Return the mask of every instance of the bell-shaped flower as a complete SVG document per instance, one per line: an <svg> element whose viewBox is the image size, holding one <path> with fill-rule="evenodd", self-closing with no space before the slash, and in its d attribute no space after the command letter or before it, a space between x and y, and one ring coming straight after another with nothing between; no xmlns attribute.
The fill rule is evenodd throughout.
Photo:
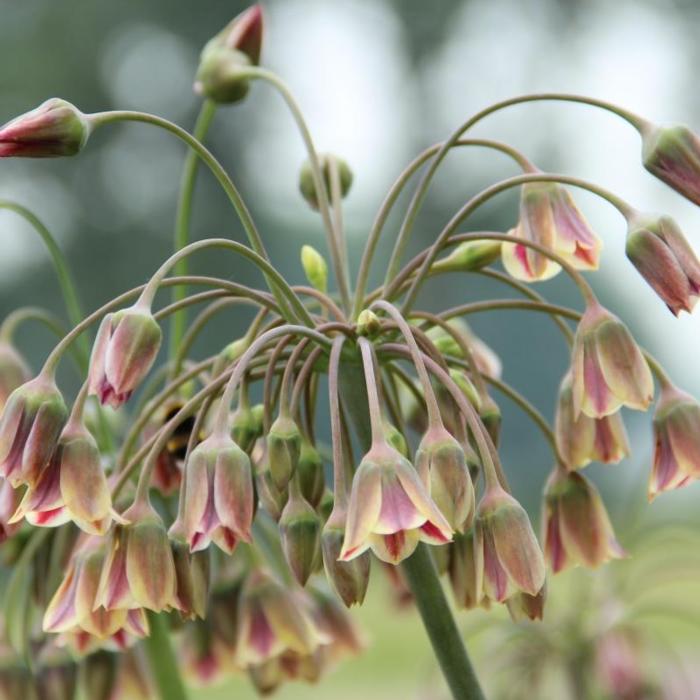
<svg viewBox="0 0 700 700"><path fill-rule="evenodd" d="M599 418L614 413L623 405L633 409L646 410L653 399L654 386L650 369L641 351L627 328L620 319L593 301L588 306L580 321L576 332L572 354L572 383L574 416L578 417L581 412L593 418Z"/></svg>
<svg viewBox="0 0 700 700"><path fill-rule="evenodd" d="M556 183L527 183L522 188L520 207L520 218L517 226L510 234L513 238L538 244L559 255L577 269L597 269L602 245L599 238L592 231L567 190ZM559 272L560 266L548 257L516 241L502 244L502 258L504 266L511 276L526 281L546 280Z"/></svg>
<svg viewBox="0 0 700 700"><path fill-rule="evenodd" d="M68 411L64 400L53 379L41 375L16 389L7 401L0 418L0 476L6 479L15 487L25 484L34 485L56 449L58 439L68 418Z"/></svg>
<svg viewBox="0 0 700 700"><path fill-rule="evenodd" d="M645 123L641 129L643 149L642 155L644 167L655 176L689 200L700 205L700 139L688 127L681 125L661 126Z"/></svg>
<svg viewBox="0 0 700 700"><path fill-rule="evenodd" d="M348 517L345 536L340 558L347 561L361 554L369 548L383 561L396 564L412 554L420 540L433 544L445 544L452 539L452 529L429 494L427 489L414 467L397 451L385 442L374 445L363 459L354 475L348 510Z"/></svg>
<svg viewBox="0 0 700 700"><path fill-rule="evenodd" d="M545 582L545 567L543 555L526 512L518 502L496 484L487 489L478 506L475 524L475 543L477 562L481 565L480 580L477 590L476 600L480 600L479 590L489 600L502 603L518 592L523 592L534 596L539 593Z"/></svg>
<svg viewBox="0 0 700 700"><path fill-rule="evenodd" d="M152 366L160 347L163 332L148 308L136 305L106 316L103 320L97 334L90 359L89 384L89 394L97 396L102 404L108 404L115 408L126 402Z"/></svg>
<svg viewBox="0 0 700 700"><path fill-rule="evenodd" d="M592 418L583 413L574 418L571 372L567 372L560 386L555 418L555 434L558 451L570 469L577 469L585 466L591 462L616 463L629 456L630 450L628 438L621 415L617 413L599 418Z"/></svg>
<svg viewBox="0 0 700 700"><path fill-rule="evenodd" d="M573 566L582 565L594 569L611 559L624 557L625 553L616 538L603 502L595 486L578 472L569 472L556 468L549 478L545 488L543 522L543 536L545 557L553 572L557 573Z"/></svg>
<svg viewBox="0 0 700 700"><path fill-rule="evenodd" d="M110 491L100 457L99 449L93 437L81 421L71 419L61 435L56 450L35 484L29 486L10 522L17 522L24 518L33 525L51 527L61 525L71 520L88 534L104 535L109 528L113 515Z"/></svg>
<svg viewBox="0 0 700 700"><path fill-rule="evenodd" d="M250 458L229 436L215 433L195 448L192 452L185 467L183 526L185 535L192 551L204 550L212 541L225 552L232 553L239 540L251 541L250 529L252 524L254 505L252 473Z"/></svg>
<svg viewBox="0 0 700 700"><path fill-rule="evenodd" d="M648 493L650 501L661 492L679 488L700 477L700 404L690 395L671 385L662 388L653 420L655 445L653 466L649 481Z"/></svg>
<svg viewBox="0 0 700 700"><path fill-rule="evenodd" d="M35 109L17 117L0 128L0 157L54 157L75 155L83 148L91 132L91 128L88 118L67 101L57 98L51 98Z"/></svg>
<svg viewBox="0 0 700 700"><path fill-rule="evenodd" d="M477 539L474 526L461 533L456 533L453 542L448 545L449 552L448 567L449 582L454 596L455 603L458 608L469 609L484 605L488 606L488 599L484 599L483 588L483 547L480 539ZM476 547L477 541L480 546Z"/></svg>
<svg viewBox="0 0 700 700"><path fill-rule="evenodd" d="M160 517L150 505L138 501L122 515L128 524L113 526L107 556L102 570L94 607L103 606L106 610L144 608L158 612L178 608L175 565L166 530Z"/></svg>
<svg viewBox="0 0 700 700"><path fill-rule="evenodd" d="M626 245L626 254L641 275L676 316L682 311L691 312L700 296L700 262L681 230L671 217L638 214L629 218Z"/></svg>
<svg viewBox="0 0 700 700"><path fill-rule="evenodd" d="M25 361L13 346L9 342L0 340L0 410L1 412L12 392L26 382L30 381L30 371Z"/></svg>
<svg viewBox="0 0 700 700"><path fill-rule="evenodd" d="M442 426L428 429L421 441L415 456L416 469L426 485L433 500L453 530L461 532L470 525L474 514L475 504L474 489L466 461L464 450L457 440Z"/></svg>

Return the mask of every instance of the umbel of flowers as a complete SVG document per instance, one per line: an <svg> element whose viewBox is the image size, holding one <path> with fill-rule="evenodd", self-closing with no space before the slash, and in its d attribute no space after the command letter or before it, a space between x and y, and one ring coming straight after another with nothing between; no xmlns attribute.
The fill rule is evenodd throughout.
<svg viewBox="0 0 700 700"><path fill-rule="evenodd" d="M29 662L42 670L57 653L68 670L79 664L89 698L113 697L114 688L139 687L168 700L187 697L180 669L195 683L208 683L230 672L245 672L263 695L289 679L316 680L343 655L359 651L363 643L345 609L364 602L370 575L390 571L410 589L454 698L483 697L439 580L444 575L459 609L505 604L513 617L541 618L546 608L546 576L576 565L595 567L624 555L600 495L580 470L591 462L617 463L631 452L619 409L648 410L660 388L653 424L655 447L648 496L685 485L700 475L700 408L636 342L623 321L600 303L583 273L597 269L603 246L564 186L591 191L616 208L627 222L626 255L671 312L691 311L700 293L700 264L677 224L668 217L644 214L594 183L540 170L511 145L467 137L470 128L501 108L536 100L564 100L596 107L621 117L641 134L645 168L695 203L700 202L700 141L684 127L660 128L624 109L592 98L554 94L517 97L477 112L443 142L425 150L400 173L367 235L364 255L351 283L341 210L354 178L344 159L316 151L301 111L282 79L260 65L264 14L257 5L238 16L204 47L194 88L204 98L195 134L152 114L119 110L87 114L56 98L0 127L0 157L78 156L94 130L125 121L164 129L188 147L176 224L176 249L144 284L84 315L65 265L45 226L20 204L0 203L32 223L53 248L71 325L37 372L30 371L14 341L16 327L31 320L57 325L47 313L28 306L8 314L0 329L0 520L5 562L12 565L5 597L6 638L17 657L0 674L8 682ZM309 284L293 286L277 271L236 186L204 142L215 110L244 99L258 81L278 91L292 112L309 155L300 173L299 191L322 221L330 260L308 245L301 249L301 265ZM556 368L562 378L553 427L526 399L501 379L501 360L467 326L463 316L509 308L552 315L570 349L570 366ZM440 165L452 149L473 146L506 153L521 172L471 196L417 257L404 259L418 212ZM507 439L493 390L522 407L552 447L553 471L546 483L539 540L499 461L499 444ZM189 216L195 172L202 163L217 178L242 224L248 243L224 239L189 240ZM419 308L420 293L427 278L447 273L488 275L512 289L512 298L481 299L432 313ZM189 350L222 310L243 302L258 309L246 333L210 357L195 358ZM188 256L207 247L245 259L261 272L260 289L212 276L188 277ZM470 231L470 217L483 203L514 187L521 191L520 209L507 233ZM380 236L400 194L420 171L380 286L368 288ZM582 311L551 304L528 284L564 272L582 293ZM57 366L70 351L84 370L84 384L71 403L56 382ZM104 404L124 414L121 422L110 421ZM118 657L139 643L146 655ZM172 291L169 304L156 297L165 286ZM88 361L86 338L97 331Z"/></svg>

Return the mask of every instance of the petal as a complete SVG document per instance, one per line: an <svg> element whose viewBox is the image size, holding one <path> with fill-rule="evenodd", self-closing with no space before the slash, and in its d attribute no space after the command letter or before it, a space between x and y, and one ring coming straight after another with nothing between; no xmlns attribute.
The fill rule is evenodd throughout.
<svg viewBox="0 0 700 700"><path fill-rule="evenodd" d="M341 560L347 561L357 556L367 549L369 536L376 526L381 512L382 502L381 470L375 464L363 461L354 475L348 509L348 516L346 524L345 535L340 555Z"/></svg>
<svg viewBox="0 0 700 700"><path fill-rule="evenodd" d="M381 560L390 564L397 564L414 553L419 541L419 534L417 529L411 530L403 530L390 534L383 535L375 534L371 535L370 539L372 551Z"/></svg>
<svg viewBox="0 0 700 700"><path fill-rule="evenodd" d="M251 465L248 456L241 450L235 447L235 455L231 455L228 450L221 453L217 459L214 477L214 495L216 511L220 522L227 528L236 532L244 539L249 540L254 508L254 500Z"/></svg>

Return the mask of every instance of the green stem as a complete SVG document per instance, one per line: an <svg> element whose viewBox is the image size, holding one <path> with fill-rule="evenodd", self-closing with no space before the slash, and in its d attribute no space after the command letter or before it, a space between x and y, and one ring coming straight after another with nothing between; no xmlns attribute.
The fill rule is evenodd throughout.
<svg viewBox="0 0 700 700"><path fill-rule="evenodd" d="M192 204L199 163L199 157L195 151L189 150L183 167L174 233L174 251L178 251L189 243ZM217 108L216 103L207 99L202 106L195 125L193 135L198 141L203 142L208 132ZM176 354L185 329L187 314L184 310L175 314L171 319L169 345L169 356L172 360ZM188 263L186 259L181 259L177 264L173 273L178 276L185 276L188 271ZM187 287L174 287L172 295L173 302L177 302L185 297L187 293Z"/></svg>
<svg viewBox="0 0 700 700"><path fill-rule="evenodd" d="M455 700L485 700L442 588L430 554L425 544L421 543L411 557L404 561L402 565L435 654ZM340 367L341 394L347 407L363 450L367 451L371 444L371 430L367 413L367 397L361 368L357 363L341 362Z"/></svg>
<svg viewBox="0 0 700 700"><path fill-rule="evenodd" d="M144 641L145 646L151 671L161 700L187 700L187 693L180 672L180 667L172 646L168 622L166 616L148 611L150 634Z"/></svg>
<svg viewBox="0 0 700 700"><path fill-rule="evenodd" d="M20 324L26 321L37 321L43 324L55 334L59 339L66 335L67 330L63 325L60 319L43 309L36 307L21 307L8 314L0 325L0 342L4 342L11 343L15 333Z"/></svg>

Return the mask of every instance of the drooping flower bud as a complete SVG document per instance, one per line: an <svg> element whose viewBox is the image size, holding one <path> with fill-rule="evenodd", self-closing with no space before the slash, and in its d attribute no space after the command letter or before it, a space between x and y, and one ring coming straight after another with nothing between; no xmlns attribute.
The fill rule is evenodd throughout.
<svg viewBox="0 0 700 700"><path fill-rule="evenodd" d="M313 445L307 440L303 438L297 470L300 488L304 497L313 508L317 508L322 498L325 491L325 479L323 461L319 453Z"/></svg>
<svg viewBox="0 0 700 700"><path fill-rule="evenodd" d="M549 478L545 488L543 522L543 536L545 557L553 572L557 573L573 566L582 565L593 569L613 558L625 557L625 552L617 541L602 500L595 486L578 472L568 472L556 468Z"/></svg>
<svg viewBox="0 0 700 700"><path fill-rule="evenodd" d="M302 437L298 427L291 417L280 415L271 426L267 436L267 456L269 463L270 473L275 484L280 491L285 489L296 470L301 452Z"/></svg>
<svg viewBox="0 0 700 700"><path fill-rule="evenodd" d="M35 484L29 486L10 522L16 522L24 518L33 525L53 527L61 525L71 520L88 534L102 535L106 533L112 521L112 507L110 491L100 457L99 449L93 437L81 421L71 419L61 435L56 448L48 464L42 471Z"/></svg>
<svg viewBox="0 0 700 700"><path fill-rule="evenodd" d="M290 496L279 520L280 535L283 551L288 564L298 582L303 586L315 569L319 560L320 549L321 522L317 513L300 492L298 486L292 485L290 489Z"/></svg>
<svg viewBox="0 0 700 700"><path fill-rule="evenodd" d="M305 275L312 286L319 291L324 293L327 291L328 267L326 261L320 253L310 245L303 245L301 251L301 260Z"/></svg>
<svg viewBox="0 0 700 700"><path fill-rule="evenodd" d="M349 561L341 561L340 555L345 534L345 527L346 515L342 509L337 509L332 512L323 528L321 542L323 561L327 579L347 607L357 604L361 605L364 600L369 581L371 556L368 551Z"/></svg>
<svg viewBox="0 0 700 700"><path fill-rule="evenodd" d="M470 527L463 533L455 533L454 540L448 547L449 551L448 571L450 584L457 607L467 609L471 609L488 603L483 594L483 546L476 547L477 541L474 527Z"/></svg>
<svg viewBox="0 0 700 700"><path fill-rule="evenodd" d="M207 599L209 583L209 572L210 556L207 550L191 553L181 525L177 519L168 532L175 566L177 607L182 617L188 619L205 618L207 610Z"/></svg>
<svg viewBox="0 0 700 700"><path fill-rule="evenodd" d="M381 559L389 563L396 564L412 554L420 540L433 544L445 544L451 540L453 530L432 499L416 471L400 453L386 443L377 444L366 454L354 475L349 505L345 538L340 557L347 562L370 548Z"/></svg>
<svg viewBox="0 0 700 700"><path fill-rule="evenodd" d="M415 459L416 468L424 483L429 486L429 492L433 500L453 530L461 532L470 525L474 514L475 502L474 489L467 465L464 451L460 444L444 427L429 429L422 439L417 451Z"/></svg>
<svg viewBox="0 0 700 700"><path fill-rule="evenodd" d="M483 561L483 594L492 601L503 602L519 591L535 596L539 593L545 582L545 569L544 558L526 512L515 499L498 486L488 488L478 505L475 523L475 544L478 560Z"/></svg>
<svg viewBox="0 0 700 700"><path fill-rule="evenodd" d="M42 471L49 461L56 447L58 439L68 417L66 404L53 379L41 375L16 389L9 398L0 417L0 476L4 477L15 487L22 484L35 485Z"/></svg>
<svg viewBox="0 0 700 700"><path fill-rule="evenodd" d="M240 358L250 345L250 343L247 337L242 337L231 342L227 345L219 352L212 368L212 376L218 376L228 368L232 366L234 362Z"/></svg>
<svg viewBox="0 0 700 700"><path fill-rule="evenodd" d="M378 316L374 312L369 309L364 309L359 315L357 321L356 331L358 335L370 338L374 338L381 330L381 322Z"/></svg>
<svg viewBox="0 0 700 700"><path fill-rule="evenodd" d="M600 240L593 232L566 189L556 183L527 183L522 188L519 223L511 233L514 238L539 244L559 255L577 269L597 269L602 245ZM560 265L533 249L516 242L502 244L502 259L505 268L513 277L527 281L546 280L559 272Z"/></svg>
<svg viewBox="0 0 700 700"><path fill-rule="evenodd" d="M617 413L599 418L592 418L583 413L574 419L571 372L567 372L560 387L555 419L555 434L558 451L565 461L568 468L575 469L585 466L593 461L604 463L617 463L630 454L629 442L621 414Z"/></svg>
<svg viewBox="0 0 700 700"><path fill-rule="evenodd" d="M69 102L58 98L51 98L35 109L17 117L0 128L0 157L47 157L70 156L77 154L85 145L92 130L88 118Z"/></svg>
<svg viewBox="0 0 700 700"><path fill-rule="evenodd" d="M431 269L435 272L470 271L480 270L498 260L501 254L501 241L465 241L455 247L451 254L433 264Z"/></svg>
<svg viewBox="0 0 700 700"><path fill-rule="evenodd" d="M660 492L679 488L700 477L700 405L693 397L673 386L669 385L662 388L653 421L655 444L654 460L648 490L649 500L653 500Z"/></svg>
<svg viewBox="0 0 700 700"><path fill-rule="evenodd" d="M202 51L194 86L195 92L221 104L234 103L244 98L249 91L249 79L240 75L240 70L251 65L259 65L263 33L263 14L261 5L254 5L237 16L218 34L207 43Z"/></svg>
<svg viewBox="0 0 700 700"><path fill-rule="evenodd" d="M107 556L102 571L95 602L95 606L101 606L108 610L145 608L158 612L177 608L175 565L166 530L160 517L151 506L137 502L123 514L129 524L113 526Z"/></svg>
<svg viewBox="0 0 700 700"><path fill-rule="evenodd" d="M651 173L686 198L696 204L700 204L700 140L690 129L683 125L661 126L646 124L641 130L643 151L642 155L644 167Z"/></svg>
<svg viewBox="0 0 700 700"><path fill-rule="evenodd" d="M580 321L576 332L572 354L572 382L574 417L582 412L591 417L598 418L614 413L623 405L633 409L646 410L653 398L654 387L651 372L643 355L627 328L620 319L593 301L588 306Z"/></svg>
<svg viewBox="0 0 700 700"><path fill-rule="evenodd" d="M240 406L234 413L231 418L231 434L235 443L241 447L245 452L249 452L252 448L257 440L262 436L263 428L263 408L262 403L252 407L246 407Z"/></svg>
<svg viewBox="0 0 700 700"><path fill-rule="evenodd" d="M482 404L482 398L469 377L465 372L454 368L451 368L449 372L450 377L457 386L468 401L477 411L480 411Z"/></svg>
<svg viewBox="0 0 700 700"><path fill-rule="evenodd" d="M323 182L329 199L331 190L331 169L330 162L334 158L337 164L340 183L341 196L345 198L350 190L353 180L353 175L347 163L343 159L327 154L317 154ZM308 160L303 163L300 171L299 180L299 188L302 195L312 209L317 210L319 207L319 200L315 184L311 164Z"/></svg>
<svg viewBox="0 0 700 700"><path fill-rule="evenodd" d="M3 409L9 397L13 391L26 382L30 380L31 374L29 369L24 360L13 346L9 343L0 340L0 412Z"/></svg>
<svg viewBox="0 0 700 700"><path fill-rule="evenodd" d="M677 317L682 310L691 312L700 295L700 264L693 250L675 221L671 217L638 214L629 218L626 245L627 256L642 276Z"/></svg>
<svg viewBox="0 0 700 700"><path fill-rule="evenodd" d="M252 524L254 505L251 459L230 437L213 434L192 451L186 465L183 528L192 552L205 549L212 541L221 549L231 555L239 540L251 541L250 529Z"/></svg>
<svg viewBox="0 0 700 700"><path fill-rule="evenodd" d="M133 392L152 366L160 347L162 336L162 331L149 309L136 305L129 308L106 316L103 320L98 331L90 360L89 383L89 394L98 396L101 403L117 408L129 399Z"/></svg>
<svg viewBox="0 0 700 700"><path fill-rule="evenodd" d="M409 448L405 437L401 431L389 421L385 419L383 422L383 433L385 438L390 445L406 458L409 456Z"/></svg>

